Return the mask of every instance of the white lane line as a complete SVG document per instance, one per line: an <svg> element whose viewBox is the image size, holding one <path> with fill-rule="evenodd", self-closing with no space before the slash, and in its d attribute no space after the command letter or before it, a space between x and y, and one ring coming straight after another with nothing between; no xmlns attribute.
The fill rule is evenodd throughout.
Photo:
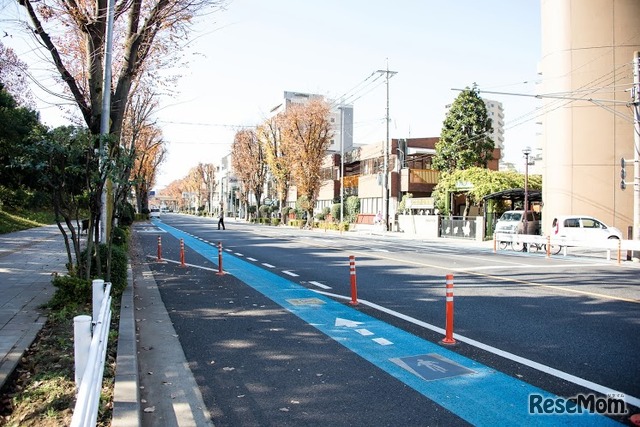
<svg viewBox="0 0 640 427"><path fill-rule="evenodd" d="M366 329L356 329L355 331L361 335L363 336L367 336L374 335L374 333Z"/></svg>
<svg viewBox="0 0 640 427"><path fill-rule="evenodd" d="M468 271L491 270L510 269L527 268L531 268L542 269L547 268L549 269L558 268L558 265L544 265L522 264L512 264L510 265L498 265L488 266L466 267L460 267L455 270L458 271ZM585 264L565 264L567 265L562 265L562 267L585 267ZM597 263L595 264L588 264L588 266L610 266L610 263Z"/></svg>
<svg viewBox="0 0 640 427"><path fill-rule="evenodd" d="M371 341L373 341L379 344L384 346L393 344L394 343L384 338L376 338Z"/></svg>
<svg viewBox="0 0 640 427"><path fill-rule="evenodd" d="M251 257L247 257L246 259L253 262L257 262L257 259Z"/></svg>
<svg viewBox="0 0 640 427"><path fill-rule="evenodd" d="M640 407L640 398L632 396L605 386L545 365L497 348L467 337L454 333L454 339L468 344L475 347L513 361L561 379L606 395L624 396L624 401L632 406ZM446 334L444 329L419 320L371 302L358 298L358 302L398 318L444 335ZM315 290L314 292L340 299L349 300L351 297Z"/></svg>
<svg viewBox="0 0 640 427"><path fill-rule="evenodd" d="M241 253L234 252L236 253L233 254L239 257L243 257L245 256Z"/></svg>
<svg viewBox="0 0 640 427"><path fill-rule="evenodd" d="M327 285L325 285L316 281L310 281L307 283L309 283L317 287L324 289L331 289L331 287Z"/></svg>
<svg viewBox="0 0 640 427"><path fill-rule="evenodd" d="M196 268L209 271L213 271L217 272L220 270L217 268L211 268L193 264L185 263L185 266L190 267ZM167 262L177 264L182 264L180 263L182 262L173 260L163 259L164 262ZM147 258L151 258L156 259L156 257L155 256L147 255Z"/></svg>
<svg viewBox="0 0 640 427"><path fill-rule="evenodd" d="M284 270L281 272L283 273L293 277L299 277L299 275L290 271Z"/></svg>
<svg viewBox="0 0 640 427"><path fill-rule="evenodd" d="M263 266L270 268L275 268L275 266L267 263L262 263Z"/></svg>

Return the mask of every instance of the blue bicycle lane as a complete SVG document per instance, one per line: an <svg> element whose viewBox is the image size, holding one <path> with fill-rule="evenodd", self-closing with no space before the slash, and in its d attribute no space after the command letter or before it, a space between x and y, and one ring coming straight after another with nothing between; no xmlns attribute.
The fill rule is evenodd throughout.
<svg viewBox="0 0 640 427"><path fill-rule="evenodd" d="M621 425L614 420L602 415L581 411L573 402L517 379L458 354L439 345L415 336L332 299L324 296L233 255L223 253L223 270L245 283L334 340L434 402L474 425L481 426L510 425L546 426L598 426ZM180 230L157 221L152 221L154 225L179 239L184 239L184 244L218 266L219 248ZM529 413L530 399L540 408L543 403L568 409L551 414Z"/></svg>

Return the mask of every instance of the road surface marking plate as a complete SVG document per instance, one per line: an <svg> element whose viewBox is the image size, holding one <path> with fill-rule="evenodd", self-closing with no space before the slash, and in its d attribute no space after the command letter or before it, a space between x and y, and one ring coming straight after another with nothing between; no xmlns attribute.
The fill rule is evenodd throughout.
<svg viewBox="0 0 640 427"><path fill-rule="evenodd" d="M435 353L399 358L393 358L389 360L393 362L416 375L428 381L437 380L456 376L474 374L476 372L460 365L446 358Z"/></svg>

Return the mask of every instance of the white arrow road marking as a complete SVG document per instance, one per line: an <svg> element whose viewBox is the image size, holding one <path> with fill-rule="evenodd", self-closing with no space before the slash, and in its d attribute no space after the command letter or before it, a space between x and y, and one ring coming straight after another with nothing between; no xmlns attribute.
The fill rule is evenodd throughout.
<svg viewBox="0 0 640 427"><path fill-rule="evenodd" d="M336 326L356 327L357 326L362 324L362 322L358 322L340 318L336 318L335 325Z"/></svg>
<svg viewBox="0 0 640 427"><path fill-rule="evenodd" d="M420 366L424 366L433 371L445 373L447 369L439 365L438 362L419 359L417 365Z"/></svg>

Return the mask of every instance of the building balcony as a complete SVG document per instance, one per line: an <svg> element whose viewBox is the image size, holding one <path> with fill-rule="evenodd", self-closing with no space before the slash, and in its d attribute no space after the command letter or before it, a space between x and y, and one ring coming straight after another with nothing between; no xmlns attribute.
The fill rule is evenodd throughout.
<svg viewBox="0 0 640 427"><path fill-rule="evenodd" d="M405 192L422 192L429 191L439 182L440 172L432 169L417 169L403 168L401 171L400 191Z"/></svg>

